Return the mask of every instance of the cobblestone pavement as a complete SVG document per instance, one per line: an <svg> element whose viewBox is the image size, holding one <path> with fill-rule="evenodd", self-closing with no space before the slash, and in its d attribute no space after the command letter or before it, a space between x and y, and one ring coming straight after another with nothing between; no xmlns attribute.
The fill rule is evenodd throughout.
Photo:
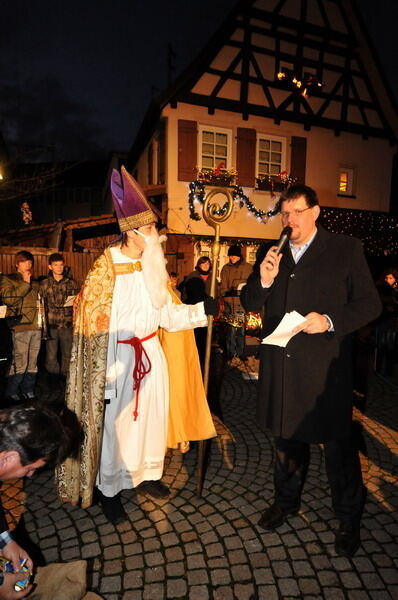
<svg viewBox="0 0 398 600"><path fill-rule="evenodd" d="M362 431L362 449L361 458L368 494L362 529L362 546L353 560L337 557L334 552L334 532L336 522L331 511L329 494L320 447L314 446L300 513L274 533L264 533L256 524L261 513L272 499L272 474L273 452L271 437L260 431L255 422L254 411L256 382L244 380L236 368L226 374L222 390L224 420L236 439L236 444L228 443L225 450L216 441L211 444L211 456L202 499L197 499L195 491L195 453L192 449L186 456L173 451L167 457L164 481L171 486L172 494L168 501L155 501L132 491L124 491L122 497L130 522L115 527L108 524L97 505L85 510L60 503L56 498L52 476L48 470L27 484L26 526L33 541L38 544L48 562L87 559L90 578L89 587L107 600L170 600L179 598L191 600L288 600L293 598L339 600L379 600L398 599L398 545L397 500L398 394L375 377L372 382L366 415L356 412L358 431Z"/></svg>

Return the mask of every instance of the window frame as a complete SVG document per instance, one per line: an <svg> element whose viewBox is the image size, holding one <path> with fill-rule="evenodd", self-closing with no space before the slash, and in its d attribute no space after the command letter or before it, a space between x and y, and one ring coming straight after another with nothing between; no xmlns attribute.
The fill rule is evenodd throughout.
<svg viewBox="0 0 398 600"><path fill-rule="evenodd" d="M344 166L340 165L338 170L337 193L338 196L347 197L355 197L356 173L356 169L353 167ZM348 174L347 191L340 190L341 176L345 171Z"/></svg>
<svg viewBox="0 0 398 600"><path fill-rule="evenodd" d="M266 132L257 132L256 139L256 153L255 176L257 178L267 175L259 172L259 168L260 156L259 158L260 150L260 141L265 139L265 140L281 142L282 144L282 153L281 151L282 159L280 172L287 171L287 138L265 133ZM271 176L270 172L268 175ZM275 177L276 175L272 175Z"/></svg>
<svg viewBox="0 0 398 600"><path fill-rule="evenodd" d="M227 135L227 156L225 161L226 163L224 169L229 170L232 168L232 129L223 128L211 125L198 124L198 143L197 145L198 149L197 153L198 159L198 166L199 170L206 169L211 169L211 167L204 166L202 163L203 155L202 156L203 133L205 132L218 133ZM216 163L213 167L213 169L217 167Z"/></svg>

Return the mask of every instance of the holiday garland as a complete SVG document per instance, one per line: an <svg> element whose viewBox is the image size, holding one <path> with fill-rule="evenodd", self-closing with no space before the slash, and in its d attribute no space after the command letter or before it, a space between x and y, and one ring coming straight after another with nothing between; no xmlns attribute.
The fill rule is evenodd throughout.
<svg viewBox="0 0 398 600"><path fill-rule="evenodd" d="M362 240L366 254L374 256L398 256L398 223L397 216L377 211L373 211L332 207L322 207L320 222L325 228L334 233L341 233L357 237ZM245 194L240 186L236 185L231 188L232 199L241 207L245 206L256 218L264 223L278 212L277 203L273 210L267 211L258 210ZM189 185L189 208L190 218L196 221L202 220L194 207L194 202L204 203L206 183L195 179ZM223 243L238 243L242 245L260 244L262 240L239 240L235 238L223 239ZM227 202L215 214L223 215L227 209ZM205 240L210 243L210 238Z"/></svg>
<svg viewBox="0 0 398 600"><path fill-rule="evenodd" d="M274 207L274 209L267 211L259 210L244 193L242 187L238 185L234 185L231 190L231 193L233 201L238 204L241 209L245 205L249 212L255 216L261 222L266 223L269 218L277 214L278 208ZM189 185L188 207L191 219L197 221L202 220L195 208L194 202L198 200L203 206L205 197L205 182L198 180L193 180ZM228 202L226 202L218 210L214 211L216 215L221 216L226 213Z"/></svg>

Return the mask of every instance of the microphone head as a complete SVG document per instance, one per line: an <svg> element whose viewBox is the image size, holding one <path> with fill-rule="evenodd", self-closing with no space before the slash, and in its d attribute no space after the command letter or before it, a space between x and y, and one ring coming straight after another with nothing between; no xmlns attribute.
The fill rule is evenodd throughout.
<svg viewBox="0 0 398 600"><path fill-rule="evenodd" d="M286 226L282 231L280 235L279 241L276 248L276 254L277 254L281 253L288 242L290 238L292 233L292 229L290 226Z"/></svg>
<svg viewBox="0 0 398 600"><path fill-rule="evenodd" d="M290 226L286 226L282 231L281 233L281 237L283 236L287 236L288 239L290 239L292 232L292 228Z"/></svg>

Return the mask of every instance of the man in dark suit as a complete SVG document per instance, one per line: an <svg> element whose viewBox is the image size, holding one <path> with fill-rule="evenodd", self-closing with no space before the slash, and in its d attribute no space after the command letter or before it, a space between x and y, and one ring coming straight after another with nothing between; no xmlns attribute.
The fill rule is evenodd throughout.
<svg viewBox="0 0 398 600"><path fill-rule="evenodd" d="M325 463L331 491L333 509L340 523L335 540L336 554L352 557L360 545L359 527L364 498L364 493L358 452L352 441L351 337L353 332L378 316L381 305L358 239L346 236L331 234L315 223L321 211L315 191L303 184L290 187L280 200L281 224L293 228L289 244L279 256L275 246L268 250L258 272L254 272L242 291L241 300L246 311L258 311L266 302L266 315L263 332L264 336L270 334L280 322L285 313L295 310L306 318L286 347L262 344L259 382L258 411L259 423L274 432L276 452L274 476L275 501L262 515L258 525L267 530L276 529L290 516L299 510L302 490L309 461L309 443L324 443Z"/></svg>

